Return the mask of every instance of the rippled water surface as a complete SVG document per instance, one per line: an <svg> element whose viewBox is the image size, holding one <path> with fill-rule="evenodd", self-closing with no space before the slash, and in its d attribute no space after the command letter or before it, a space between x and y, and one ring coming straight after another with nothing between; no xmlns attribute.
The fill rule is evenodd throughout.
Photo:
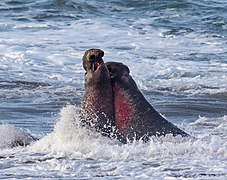
<svg viewBox="0 0 227 180"><path fill-rule="evenodd" d="M100 179L227 179L227 173L227 72L227 2L220 0L200 0L162 1L112 0L104 1L42 0L38 1L32 0L1 0L0 5L0 135L0 179ZM84 52L90 48L100 48L105 51L104 61L120 61L127 65L130 69L132 76L148 101L163 115L170 121L192 135L195 139L174 138L170 136L163 138L153 138L151 142L145 144L138 142L128 145L122 145L118 142L107 139L80 127L75 122L79 121L78 114L84 91L84 72L81 61ZM30 133L41 140L27 147L10 148L4 145L16 136L20 135L21 131Z"/></svg>

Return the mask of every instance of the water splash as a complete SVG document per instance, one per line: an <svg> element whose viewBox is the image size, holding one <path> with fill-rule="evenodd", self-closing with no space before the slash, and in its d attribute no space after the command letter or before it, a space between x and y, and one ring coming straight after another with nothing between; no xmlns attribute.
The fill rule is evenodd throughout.
<svg viewBox="0 0 227 180"><path fill-rule="evenodd" d="M21 146L25 146L30 144L35 141L35 138L32 136L27 132L21 129L17 128L12 125L6 124L2 124L4 125L0 125L0 149L2 149L14 147L19 145Z"/></svg>

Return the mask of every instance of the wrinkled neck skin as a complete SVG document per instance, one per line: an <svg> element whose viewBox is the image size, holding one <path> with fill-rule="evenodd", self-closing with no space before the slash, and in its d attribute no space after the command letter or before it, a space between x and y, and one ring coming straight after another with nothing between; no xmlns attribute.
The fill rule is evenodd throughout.
<svg viewBox="0 0 227 180"><path fill-rule="evenodd" d="M99 87L103 87L101 86L105 87L107 85L108 87L110 83L111 85L111 81L110 77L109 72L104 63L102 63L98 68L98 70L94 71L90 70L92 69L87 70L87 72L85 74L85 90L88 90L93 87L93 88L96 87L96 88ZM99 90L98 88L97 90Z"/></svg>
<svg viewBox="0 0 227 180"><path fill-rule="evenodd" d="M115 120L115 124L117 131L117 136L120 141L127 144L127 140L128 132L131 132L131 127L132 128L131 124L132 124L134 119L136 110L135 109L134 98L136 99L138 98L132 94L136 95L140 93L135 82L129 74L130 72L127 66L123 65L122 63L114 62L107 62L106 65L109 70L111 78L112 87L114 96L114 102ZM132 129L133 133L134 132L136 130Z"/></svg>
<svg viewBox="0 0 227 180"><path fill-rule="evenodd" d="M130 141L142 139L144 141L148 141L150 136L160 136L165 135L169 133L175 136L178 135L186 136L187 134L169 122L158 113L150 104L145 98L139 90L134 80L129 74L129 69L124 64L115 62L110 62L106 64L110 72L111 77L114 96L115 123L117 129L120 135L120 141L127 144L127 141Z"/></svg>
<svg viewBox="0 0 227 180"><path fill-rule="evenodd" d="M109 72L104 63L102 63L98 68L96 71L88 70L85 74L85 92L84 99L82 105L83 116L83 120L88 126L93 127L104 135L110 136L111 132L113 131L114 121L114 117L113 96L113 92Z"/></svg>
<svg viewBox="0 0 227 180"><path fill-rule="evenodd" d="M131 125L133 123L134 119L138 114L136 114L135 100L139 98L141 93L140 92L136 84L130 75L126 71L122 71L112 78L112 85L114 96L115 117L115 122L116 126L121 134L125 134L132 128Z"/></svg>

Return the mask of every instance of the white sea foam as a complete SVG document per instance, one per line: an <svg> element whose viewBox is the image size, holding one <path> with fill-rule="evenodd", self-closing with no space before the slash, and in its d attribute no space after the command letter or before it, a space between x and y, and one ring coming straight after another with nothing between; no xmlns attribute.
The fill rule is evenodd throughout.
<svg viewBox="0 0 227 180"><path fill-rule="evenodd" d="M24 145L32 143L34 141L30 134L29 133L22 130L23 129L16 128L12 125L6 124L2 124L4 125L0 125L0 149L9 148L11 148L18 145L20 142L21 146L23 143Z"/></svg>
<svg viewBox="0 0 227 180"><path fill-rule="evenodd" d="M14 26L13 28L17 29L18 28L43 28L41 29L46 28L50 27L49 26L48 24L42 24L32 23L29 23L25 24L19 24Z"/></svg>
<svg viewBox="0 0 227 180"><path fill-rule="evenodd" d="M216 119L200 118L194 123L189 124L187 128L193 128L195 138L172 137L171 135L159 138L152 138L150 142L146 143L140 142L136 142L124 145L115 140L111 140L101 136L97 133L79 126L79 108L72 106L67 106L61 110L60 115L52 133L45 136L35 143L26 148L20 149L4 150L0 156L7 156L9 152L14 154L11 160L3 159L2 166L5 167L17 159L20 165L14 168L18 175L24 175L32 172L34 177L57 177L61 176L68 177L87 177L96 175L99 176L111 176L136 178L143 177L155 177L159 179L177 176L200 177L206 174L214 174L218 177L225 177L227 173L225 160L227 160L226 122L226 117ZM213 130L209 132L209 128L205 122L214 121L215 125ZM215 135L218 131L226 134L223 136ZM196 124L204 125L201 131ZM15 129L11 127L7 127L8 129ZM3 174L9 172L7 169ZM12 134L17 134L14 130ZM2 137L11 139L7 136Z"/></svg>
<svg viewBox="0 0 227 180"><path fill-rule="evenodd" d="M150 159L155 158L175 156L182 155L186 155L198 153L197 148L208 154L212 153L216 154L217 150L226 144L222 138L211 134L215 134L216 129L212 131L203 132L203 137L198 139L190 138L175 137L168 135L165 137L156 138L152 138L150 142L146 144L140 142L135 142L130 145L124 145L120 144L117 140L111 140L108 138L101 136L97 133L93 131L80 126L79 121L79 109L74 106L67 106L61 110L59 120L54 127L54 131L41 139L28 148L31 150L36 151L58 152L59 151L69 152L79 154L87 158L93 158L116 159L120 158L126 159L130 158L135 159L142 158L140 159L146 158ZM195 123L191 123L189 126L195 126L197 123L205 121L203 119L207 121L214 121L216 120L215 124L220 125L214 128L218 128L225 126L226 117L216 119L200 118ZM216 145L216 150L210 153L210 149L214 145L215 139L218 140ZM226 128L221 130L225 132ZM198 136L195 131L194 135ZM139 157L138 154L142 154ZM208 125L204 125L205 127Z"/></svg>

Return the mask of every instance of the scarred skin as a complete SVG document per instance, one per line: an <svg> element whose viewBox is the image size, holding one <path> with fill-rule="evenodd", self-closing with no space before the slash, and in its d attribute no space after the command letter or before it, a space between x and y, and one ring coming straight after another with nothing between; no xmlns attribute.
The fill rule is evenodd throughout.
<svg viewBox="0 0 227 180"><path fill-rule="evenodd" d="M86 71L85 76L85 93L84 98L82 104L82 123L94 128L99 132L100 132L104 135L111 136L114 125L114 116L113 97L113 93L111 83L110 75L108 70L103 61L102 57L104 56L104 52L99 49L90 49L85 52L83 59L83 66Z"/></svg>
<svg viewBox="0 0 227 180"><path fill-rule="evenodd" d="M115 124L117 129L120 134L118 137L121 142L125 143L130 142L141 139L145 142L149 140L151 136L163 136L167 134L171 134L174 136L180 135L183 136L188 136L188 134L183 131L176 126L169 122L164 118L152 107L139 90L134 80L129 74L129 68L125 65L121 63L115 62L107 62L106 65L109 70L111 77L114 96L114 104Z"/></svg>

